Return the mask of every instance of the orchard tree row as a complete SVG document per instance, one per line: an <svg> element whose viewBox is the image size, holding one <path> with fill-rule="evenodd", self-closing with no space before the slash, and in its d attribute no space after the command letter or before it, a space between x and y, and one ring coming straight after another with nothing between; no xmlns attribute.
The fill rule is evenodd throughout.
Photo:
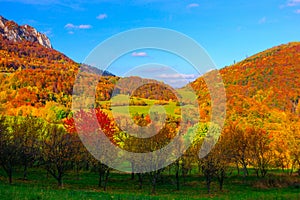
<svg viewBox="0 0 300 200"><path fill-rule="evenodd" d="M66 119L63 124L51 124L39 118L33 117L22 118L18 117L0 117L0 163L8 178L9 184L13 182L14 169L23 170L23 178L27 180L28 168L32 167L43 168L56 180L59 186L63 187L63 179L66 173L74 171L78 177L83 170L97 171L98 186L106 190L110 174L113 169L93 157L83 144L78 134L85 134L85 145L98 140L97 132L100 127L112 144L128 151L141 153L154 151L163 148L178 134L182 134L182 139L175 150L167 155L176 154L187 141L192 143L184 154L172 164L162 169L155 169L147 173L131 173L131 179L138 178L139 188L142 188L146 180L150 180L152 188L152 194L156 192L160 180L168 170L173 173L176 189L180 189L180 179L190 175L192 170L197 171L201 177L205 177L206 187L210 193L212 181L217 181L222 191L225 178L231 174L232 170L237 170L246 180L249 175L249 168L253 169L258 177L265 177L270 169L279 169L288 177L298 172L300 176L300 138L299 123L292 121L286 126L284 131L276 134L255 126L236 122L227 122L219 138L215 138L217 132L221 131L217 125L210 123L198 123L191 127L186 127L173 117L167 117L165 125L152 123L149 116L135 116L134 120L137 125L136 133L147 134L158 133L150 138L137 138L130 135L126 128L130 123L124 117L113 121L103 110L95 109L96 110L78 112L77 119L71 118ZM217 142L209 154L199 159L199 152L205 141L208 146ZM93 126L91 119L94 114L101 126ZM135 172L135 167L141 164L131 161L132 172ZM107 156L117 158L123 155L114 155L114 152L107 152ZM148 127L147 131L139 132L139 127ZM117 125L116 121L122 124ZM155 158L151 158L156 162Z"/></svg>

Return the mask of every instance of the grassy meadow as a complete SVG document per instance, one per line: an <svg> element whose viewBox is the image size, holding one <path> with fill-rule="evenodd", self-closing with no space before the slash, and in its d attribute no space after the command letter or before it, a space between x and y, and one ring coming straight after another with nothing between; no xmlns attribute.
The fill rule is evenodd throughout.
<svg viewBox="0 0 300 200"><path fill-rule="evenodd" d="M131 116L132 116L136 114L142 115L140 114L146 115L151 113L149 112L158 112L160 113L165 112L165 114L173 116L178 117L180 113L175 113L176 109L180 111L180 105L177 104L177 102L171 101L162 101L149 99L139 98L134 97L129 99L127 95L117 95L110 101L102 101L98 103L101 105L110 105L111 110L115 113L120 114L126 114L129 112ZM159 108L161 106L164 108ZM139 105L139 104L143 104L144 105ZM133 102L132 104L129 102Z"/></svg>
<svg viewBox="0 0 300 200"><path fill-rule="evenodd" d="M238 200L265 199L300 199L300 190L299 185L293 184L293 181L299 181L299 177L291 177L287 178L280 175L278 171L271 172L267 178L263 179L258 178L253 174L248 177L244 180L242 176L234 174L227 178L223 191L218 191L218 185L213 183L212 187L213 193L208 195L205 186L205 181L203 177L194 172L184 178L180 177L180 190L176 191L175 181L175 177L169 174L165 171L158 184L156 195L150 193L151 189L148 178L144 176L144 184L142 189L138 188L137 176L133 181L131 175L117 172L112 172L108 182L107 192L97 186L98 177L96 173L85 171L80 172L79 176L73 172L69 172L64 179L64 188L59 188L55 180L40 168L38 169L32 168L28 174L28 180L21 179L22 175L22 171L16 171L13 184L9 185L4 173L1 169L0 176L0 199L26 199L30 200L39 199L51 199L55 200L60 199L72 199L76 200L83 199L104 199L102 200L117 199L131 200L140 199L200 199L234 199Z"/></svg>

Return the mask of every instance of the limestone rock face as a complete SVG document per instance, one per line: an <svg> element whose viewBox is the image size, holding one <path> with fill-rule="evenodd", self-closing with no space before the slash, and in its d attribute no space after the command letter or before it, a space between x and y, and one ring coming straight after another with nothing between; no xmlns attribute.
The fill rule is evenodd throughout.
<svg viewBox="0 0 300 200"><path fill-rule="evenodd" d="M25 40L32 42L36 42L47 48L53 48L49 39L46 35L39 32L34 28L28 25L24 25L20 26L16 23L12 21L10 21L1 16L0 17L0 34L7 39L15 42L19 42Z"/></svg>

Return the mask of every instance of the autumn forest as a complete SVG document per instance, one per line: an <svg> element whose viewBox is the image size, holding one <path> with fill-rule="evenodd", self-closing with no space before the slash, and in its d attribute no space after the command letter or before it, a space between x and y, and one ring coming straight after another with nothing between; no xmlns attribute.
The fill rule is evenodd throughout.
<svg viewBox="0 0 300 200"><path fill-rule="evenodd" d="M27 26L23 28L14 22L1 18L8 30L28 30L22 32L20 41L5 35L0 26L0 189L0 198L17 199L145 199L195 199L199 198L234 199L299 199L300 189L300 42L292 42L273 47L219 70L226 92L226 102L212 102L204 76L199 78L185 86L175 90L166 84L158 81L136 77L122 78L110 73L82 63L77 63L51 47L40 44L36 39L29 37L31 29ZM92 155L86 145L97 141L97 135L89 135L100 128L112 144L131 152L143 153L155 151L164 147L179 133L183 135L177 150L181 148L180 144L192 143L183 155L166 167L143 173L134 173L137 163L129 163L128 174L114 169ZM76 113L72 112L73 88L79 70L85 77L92 77L84 83L89 86L94 78L100 76L96 90L95 101L91 103L90 109L81 109ZM124 127L130 126L129 120L123 116L127 98L131 118L136 126L134 131L139 133L139 127L150 127L143 134L159 133L151 137L141 139L129 135ZM197 155L209 131L221 132L209 154L202 158ZM225 123L223 127L211 122L212 105L226 103ZM197 110L191 106L191 101L179 101L177 96L185 92L191 87L196 93ZM165 116L158 112L150 112L151 107L162 106L166 111ZM96 117L100 126L94 127L91 118ZM114 158L120 156L113 152L107 152L107 155ZM165 124L155 124L160 118L165 118ZM143 85L131 93L133 87L138 83ZM79 132L84 134L87 141L83 142ZM110 98L118 98L111 103ZM112 117L116 111L119 115ZM187 116L183 115L184 108Z"/></svg>

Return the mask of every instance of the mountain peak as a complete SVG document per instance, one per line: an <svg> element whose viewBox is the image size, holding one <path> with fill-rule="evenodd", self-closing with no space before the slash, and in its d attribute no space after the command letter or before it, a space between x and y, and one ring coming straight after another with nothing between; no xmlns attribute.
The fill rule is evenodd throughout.
<svg viewBox="0 0 300 200"><path fill-rule="evenodd" d="M16 23L13 21L8 20L1 16L0 17L0 34L4 37L11 41L16 42L20 42L24 40L26 40L32 42L36 42L43 46L47 48L53 48L49 39L46 35L39 32L34 28L28 25L24 25L20 26Z"/></svg>

